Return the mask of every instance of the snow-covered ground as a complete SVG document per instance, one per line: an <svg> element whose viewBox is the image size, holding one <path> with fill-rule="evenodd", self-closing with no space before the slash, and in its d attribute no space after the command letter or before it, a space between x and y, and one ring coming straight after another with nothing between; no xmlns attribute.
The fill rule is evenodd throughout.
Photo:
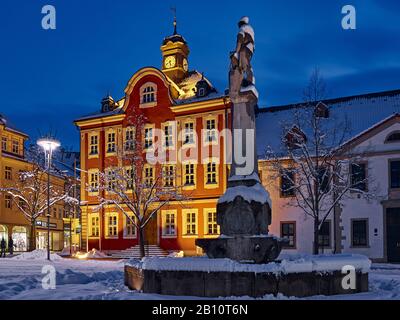
<svg viewBox="0 0 400 320"><path fill-rule="evenodd" d="M38 255L33 258L0 258L0 299L87 299L106 300L110 299L137 300L142 299L146 300L159 299L200 299L193 297L185 297L163 296L151 294L145 294L128 290L123 283L123 269L125 261L107 260L82 260L62 258L55 259L50 264L56 269L56 290L46 290L42 288L42 280L45 275L42 272L42 268L49 263L42 256ZM370 276L370 292L361 294L326 297L312 297L307 299L400 299L400 265L380 264L373 264ZM277 299L273 296L267 296L263 299ZM247 296L235 299L249 299ZM281 296L278 299L289 299Z"/></svg>

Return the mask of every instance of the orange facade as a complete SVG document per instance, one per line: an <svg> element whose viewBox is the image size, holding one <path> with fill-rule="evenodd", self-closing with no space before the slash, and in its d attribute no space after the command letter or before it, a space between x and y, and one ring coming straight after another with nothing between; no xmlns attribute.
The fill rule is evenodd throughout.
<svg viewBox="0 0 400 320"><path fill-rule="evenodd" d="M140 135L140 139L156 141L160 139L168 139L169 143L165 150L164 162L174 165L176 185L182 186L182 191L188 197L185 202L172 201L157 213L145 230L146 243L158 245L167 251L183 250L187 254L198 254L195 244L195 238L218 236L219 229L216 223L216 208L217 200L225 191L227 179L228 161L225 148L227 138L222 134L230 123L230 102L226 96L218 93L204 76L196 71L187 71L187 56L189 51L183 37L175 35L165 39L162 48L164 63L162 70L151 67L143 68L133 75L125 89L125 97L115 103L111 97L107 97L100 113L82 118L76 121L81 133L81 186L93 184L93 176L109 167L121 166L121 161L115 150L126 143L128 128L132 126L132 120L143 114L146 120L144 131ZM83 247L89 249L95 248L107 252L123 250L138 244L137 232L132 232L124 214L111 205L98 209L99 198L108 198L104 191L92 192L87 188L81 187L81 198L85 204L82 207L82 236ZM154 166L154 171L159 172L163 163ZM172 55L177 55L176 60L167 58Z"/></svg>

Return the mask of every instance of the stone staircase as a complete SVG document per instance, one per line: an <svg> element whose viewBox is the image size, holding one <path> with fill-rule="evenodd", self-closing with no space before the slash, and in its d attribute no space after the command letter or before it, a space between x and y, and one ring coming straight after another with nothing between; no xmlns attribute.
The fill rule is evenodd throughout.
<svg viewBox="0 0 400 320"><path fill-rule="evenodd" d="M124 250L113 252L111 253L111 257L114 258L119 259L123 259L140 258L140 249L139 245L137 245ZM167 256L169 252L167 252L158 246L156 245L145 245L145 250L146 256L155 257L160 257Z"/></svg>

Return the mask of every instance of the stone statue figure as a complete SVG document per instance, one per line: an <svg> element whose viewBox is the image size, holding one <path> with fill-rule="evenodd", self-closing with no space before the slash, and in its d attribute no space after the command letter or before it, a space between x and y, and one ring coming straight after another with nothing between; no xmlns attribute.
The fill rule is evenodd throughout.
<svg viewBox="0 0 400 320"><path fill-rule="evenodd" d="M242 17L238 23L239 29L237 36L237 42L235 51L231 52L230 59L231 59L230 78L230 88L232 92L237 94L240 92L240 88L255 84L253 70L251 64L251 60L254 53L255 47L255 42L254 31L249 22L249 17Z"/></svg>
<svg viewBox="0 0 400 320"><path fill-rule="evenodd" d="M231 66L229 72L229 95L232 106L231 110L232 114L231 118L232 140L231 144L232 156L232 163L226 191L223 196L219 198L217 206L217 222L220 227L221 237L213 239L196 239L196 245L204 249L209 258L228 258L238 261L251 261L255 263L266 263L275 260L281 251L283 240L269 235L268 227L271 223L271 200L268 192L262 184L258 172L258 166L256 144L256 129L255 112L258 101L258 96L251 61L255 49L253 28L249 24L249 17L243 17L239 22L236 50L230 53Z"/></svg>

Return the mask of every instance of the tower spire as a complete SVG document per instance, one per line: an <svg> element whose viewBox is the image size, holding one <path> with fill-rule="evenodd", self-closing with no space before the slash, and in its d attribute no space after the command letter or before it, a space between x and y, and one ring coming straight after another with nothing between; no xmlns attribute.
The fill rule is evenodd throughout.
<svg viewBox="0 0 400 320"><path fill-rule="evenodd" d="M177 24L176 11L177 13L176 7L171 7L171 11L173 12L174 16L174 23L173 21L174 30L173 35L177 35Z"/></svg>

